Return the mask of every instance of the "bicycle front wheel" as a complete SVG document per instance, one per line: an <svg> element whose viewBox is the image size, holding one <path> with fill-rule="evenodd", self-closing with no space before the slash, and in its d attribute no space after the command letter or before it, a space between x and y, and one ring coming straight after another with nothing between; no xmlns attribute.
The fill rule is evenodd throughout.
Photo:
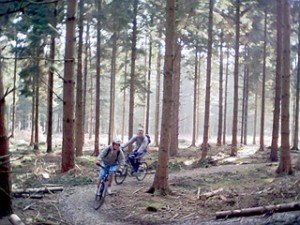
<svg viewBox="0 0 300 225"><path fill-rule="evenodd" d="M116 184L119 185L123 183L126 178L128 171L128 167L126 166L124 170L123 169L122 173L116 173L114 177L115 181Z"/></svg>
<svg viewBox="0 0 300 225"><path fill-rule="evenodd" d="M148 166L146 162L142 162L139 167L137 172L136 175L137 180L141 181L144 180L145 176L146 177L148 169Z"/></svg>
<svg viewBox="0 0 300 225"><path fill-rule="evenodd" d="M94 209L96 210L100 208L104 202L105 196L106 198L107 190L107 186L105 182L101 182L98 189L97 190L94 202Z"/></svg>

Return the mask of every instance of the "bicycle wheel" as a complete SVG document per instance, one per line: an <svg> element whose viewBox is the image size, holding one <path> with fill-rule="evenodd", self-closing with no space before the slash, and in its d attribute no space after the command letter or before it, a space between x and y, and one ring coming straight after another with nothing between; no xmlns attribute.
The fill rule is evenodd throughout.
<svg viewBox="0 0 300 225"><path fill-rule="evenodd" d="M128 170L128 169L127 165L124 170L123 169L122 173L116 173L114 177L115 181L116 184L119 185L123 183L126 178Z"/></svg>
<svg viewBox="0 0 300 225"><path fill-rule="evenodd" d="M138 169L138 173L137 171L136 176L137 180L141 181L146 177L148 169L148 166L146 162L142 162L139 167Z"/></svg>
<svg viewBox="0 0 300 225"><path fill-rule="evenodd" d="M97 191L94 202L94 208L95 210L99 209L104 202L105 196L106 198L107 190L107 186L105 182L101 182L98 189L97 190Z"/></svg>

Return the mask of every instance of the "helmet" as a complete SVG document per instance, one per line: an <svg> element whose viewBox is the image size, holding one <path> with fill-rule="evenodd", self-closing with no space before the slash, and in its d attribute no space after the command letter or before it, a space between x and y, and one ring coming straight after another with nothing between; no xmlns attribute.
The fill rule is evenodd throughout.
<svg viewBox="0 0 300 225"><path fill-rule="evenodd" d="M114 138L112 142L114 144L121 145L122 142L121 139L117 138Z"/></svg>

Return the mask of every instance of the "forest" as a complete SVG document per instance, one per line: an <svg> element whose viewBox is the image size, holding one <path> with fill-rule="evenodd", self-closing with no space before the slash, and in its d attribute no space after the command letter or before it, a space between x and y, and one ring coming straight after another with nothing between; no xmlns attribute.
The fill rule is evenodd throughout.
<svg viewBox="0 0 300 225"><path fill-rule="evenodd" d="M217 224L300 224L300 171L299 130L300 64L300 0L47 0L0 0L0 224ZM96 158L103 149L112 144L116 137L122 141L121 146L134 136L140 128L151 137L147 153L143 159L148 167L145 179L141 181L130 176L122 185L113 184L114 193L106 197L104 204L99 210L93 210L93 204L99 170L95 164ZM130 151L130 147L125 153L126 158Z"/></svg>

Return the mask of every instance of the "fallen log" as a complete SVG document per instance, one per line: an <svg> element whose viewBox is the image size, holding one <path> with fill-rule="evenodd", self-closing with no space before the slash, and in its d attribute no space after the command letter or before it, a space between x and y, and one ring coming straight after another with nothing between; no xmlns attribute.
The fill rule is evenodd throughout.
<svg viewBox="0 0 300 225"><path fill-rule="evenodd" d="M23 195L40 194L45 194L52 193L60 191L63 191L63 187L46 187L42 188L28 188L24 190L25 189L18 189L13 191L13 193L14 197L18 197Z"/></svg>
<svg viewBox="0 0 300 225"><path fill-rule="evenodd" d="M21 220L16 214L11 214L9 218L10 223L13 225L25 225Z"/></svg>
<svg viewBox="0 0 300 225"><path fill-rule="evenodd" d="M246 208L238 210L222 211L216 212L216 219L228 218L235 217L251 216L264 214L268 213L272 214L273 213L280 212L284 212L300 210L300 202L293 202L295 203L280 204L276 205L262 206L260 207Z"/></svg>

